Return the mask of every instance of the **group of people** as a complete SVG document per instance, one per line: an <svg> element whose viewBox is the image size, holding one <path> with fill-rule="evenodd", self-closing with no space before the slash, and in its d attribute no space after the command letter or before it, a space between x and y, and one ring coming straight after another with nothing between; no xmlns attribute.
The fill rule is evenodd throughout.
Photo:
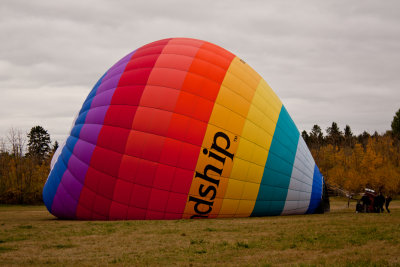
<svg viewBox="0 0 400 267"><path fill-rule="evenodd" d="M387 212L390 213L389 206L389 205L392 200L391 196L386 196L386 198L383 196L381 192L377 195L371 192L365 192L361 199L357 201L356 210L356 212L365 212L367 213L372 212L379 213L384 212L384 205L385 207Z"/></svg>

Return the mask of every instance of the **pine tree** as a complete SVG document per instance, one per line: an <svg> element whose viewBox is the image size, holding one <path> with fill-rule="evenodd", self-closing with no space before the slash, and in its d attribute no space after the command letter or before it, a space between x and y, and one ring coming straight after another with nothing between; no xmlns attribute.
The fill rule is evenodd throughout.
<svg viewBox="0 0 400 267"><path fill-rule="evenodd" d="M336 122L332 122L332 125L326 129L328 142L333 145L334 148L338 147L337 148L339 151L340 149L340 144L343 137L342 133L339 128Z"/></svg>
<svg viewBox="0 0 400 267"><path fill-rule="evenodd" d="M313 140L310 140L314 143L316 143L320 146L322 145L323 141L323 134L321 129L319 125L314 125L310 133L310 138Z"/></svg>
<svg viewBox="0 0 400 267"><path fill-rule="evenodd" d="M31 157L39 161L39 162L43 162L48 156L51 150L50 146L51 142L50 140L50 136L48 133L43 127L39 126L34 126L30 131L27 136L28 136L28 150L27 157Z"/></svg>
<svg viewBox="0 0 400 267"><path fill-rule="evenodd" d="M365 152L367 147L367 146L370 136L371 135L367 132L365 130L362 134L358 135L357 139L358 141L362 146Z"/></svg>
<svg viewBox="0 0 400 267"><path fill-rule="evenodd" d="M400 108L396 113L391 124L392 131L393 135L394 136L399 139L400 139Z"/></svg>
<svg viewBox="0 0 400 267"><path fill-rule="evenodd" d="M310 146L309 141L309 136L307 132L308 131L303 130L301 134L303 139L307 145L308 146Z"/></svg>
<svg viewBox="0 0 400 267"><path fill-rule="evenodd" d="M58 149L59 145L58 141L56 140L54 143L53 148L52 146L52 151L53 153Z"/></svg>
<svg viewBox="0 0 400 267"><path fill-rule="evenodd" d="M354 146L353 141L353 134L349 125L346 125L346 126L344 130L344 134L345 146L348 147L352 147Z"/></svg>

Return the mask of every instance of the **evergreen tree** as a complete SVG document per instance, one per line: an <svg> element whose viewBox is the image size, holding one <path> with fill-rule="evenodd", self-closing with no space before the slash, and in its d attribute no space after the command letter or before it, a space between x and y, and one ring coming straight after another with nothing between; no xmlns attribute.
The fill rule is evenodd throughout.
<svg viewBox="0 0 400 267"><path fill-rule="evenodd" d="M323 144L324 140L324 139L322 131L320 126L318 125L314 125L310 133L309 138L309 148L312 148L317 150L318 152Z"/></svg>
<svg viewBox="0 0 400 267"><path fill-rule="evenodd" d="M358 144L359 142L362 146L364 150L365 153L367 146L370 136L370 134L368 132L364 131L363 133L357 136Z"/></svg>
<svg viewBox="0 0 400 267"><path fill-rule="evenodd" d="M353 142L353 137L354 137L350 127L351 126L347 125L346 126L344 130L344 134L345 146L348 147L353 147L354 143Z"/></svg>
<svg viewBox="0 0 400 267"><path fill-rule="evenodd" d="M343 135L338 126L336 122L332 122L332 125L326 129L328 142L333 145L334 149L335 148L337 147L339 151L340 149L340 144L343 137Z"/></svg>
<svg viewBox="0 0 400 267"><path fill-rule="evenodd" d="M51 150L50 146L51 142L50 140L50 136L46 130L43 127L39 126L34 126L30 131L27 136L28 136L28 151L27 155L28 157L32 157L40 162L44 161L49 154Z"/></svg>
<svg viewBox="0 0 400 267"><path fill-rule="evenodd" d="M310 136L311 137L316 139L316 141L318 140L320 141L322 137L323 139L323 134L321 129L319 125L314 125L311 131Z"/></svg>
<svg viewBox="0 0 400 267"><path fill-rule="evenodd" d="M308 146L310 146L309 141L309 135L308 135L307 131L303 130L301 134L303 139L307 145Z"/></svg>
<svg viewBox="0 0 400 267"><path fill-rule="evenodd" d="M53 153L58 149L59 145L58 141L56 140L54 143L52 150Z"/></svg>
<svg viewBox="0 0 400 267"><path fill-rule="evenodd" d="M393 136L399 139L400 139L400 108L396 113L391 124L391 125Z"/></svg>

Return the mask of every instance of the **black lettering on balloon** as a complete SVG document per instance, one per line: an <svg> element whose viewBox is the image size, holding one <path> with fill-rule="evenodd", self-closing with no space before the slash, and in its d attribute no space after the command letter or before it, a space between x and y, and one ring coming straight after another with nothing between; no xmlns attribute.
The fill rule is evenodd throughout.
<svg viewBox="0 0 400 267"><path fill-rule="evenodd" d="M202 151L204 155L208 154L208 158L212 158L221 163L223 167L219 168L211 164L207 164L204 168L203 172L196 172L195 178L199 178L212 184L207 186L204 184L200 184L198 189L198 193L203 199L193 196L189 196L189 202L195 202L194 206L194 210L195 214L190 217L193 218L206 218L211 211L214 203L212 200L214 200L217 194L217 190L220 182L220 178L222 174L224 165L227 157L233 160L234 154L229 152L228 150L231 146L231 142L228 135L222 132L218 132L214 135L213 142L209 150L205 148Z"/></svg>
<svg viewBox="0 0 400 267"><path fill-rule="evenodd" d="M205 197L211 192L213 193L211 197L210 196L210 200L213 200L215 198L216 194L216 187L215 187L211 185L209 186L203 191L204 186L202 183L199 188L199 193L201 197Z"/></svg>

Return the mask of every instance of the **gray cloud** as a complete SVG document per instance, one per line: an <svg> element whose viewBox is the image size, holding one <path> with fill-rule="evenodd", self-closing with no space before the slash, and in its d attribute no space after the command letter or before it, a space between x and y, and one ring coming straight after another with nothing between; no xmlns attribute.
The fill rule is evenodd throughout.
<svg viewBox="0 0 400 267"><path fill-rule="evenodd" d="M66 136L74 116L97 79L114 63L124 55L146 43L168 37L189 37L207 40L223 47L244 59L266 80L282 100L300 130L310 130L313 124L319 124L324 129L335 120L342 129L348 123L357 134L365 130L383 132L389 129L394 114L400 107L400 49L400 19L398 12L400 5L399 1L317 1L192 1L146 1L139 3L135 1L17 1L11 0L1 2L0 17L0 94L0 136L5 136L9 127L17 127L26 131L38 123L48 129L53 138L62 141Z"/></svg>

